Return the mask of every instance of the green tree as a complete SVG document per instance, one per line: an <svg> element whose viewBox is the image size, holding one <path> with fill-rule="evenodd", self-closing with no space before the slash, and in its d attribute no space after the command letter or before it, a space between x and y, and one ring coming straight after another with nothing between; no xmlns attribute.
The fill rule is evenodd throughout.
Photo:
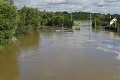
<svg viewBox="0 0 120 80"><path fill-rule="evenodd" d="M63 16L55 16L51 19L53 20L51 22L55 25L53 26L57 26L62 27L63 21Z"/></svg>
<svg viewBox="0 0 120 80"><path fill-rule="evenodd" d="M3 1L5 0L0 0L1 3L5 2Z"/></svg>
<svg viewBox="0 0 120 80"><path fill-rule="evenodd" d="M67 28L72 28L73 24L74 26L74 21L71 21L71 14L67 12L58 12L52 13L52 15L50 18L50 12L48 17L48 13L45 12L44 14L43 12L42 21L44 24L45 20L47 24L45 25L50 26L54 26L61 27L65 26Z"/></svg>
<svg viewBox="0 0 120 80"><path fill-rule="evenodd" d="M42 12L41 15L41 25L45 25L50 26L52 24L50 22L53 17L53 13L51 12Z"/></svg>
<svg viewBox="0 0 120 80"><path fill-rule="evenodd" d="M70 19L65 19L64 24L65 27L68 28L72 28L73 24L74 26L74 21L68 20Z"/></svg>
<svg viewBox="0 0 120 80"><path fill-rule="evenodd" d="M30 32L36 29L40 26L40 19L39 12L37 8L31 8L24 6L19 12L19 19L17 31L16 30L16 35L27 34L28 33L32 33Z"/></svg>
<svg viewBox="0 0 120 80"><path fill-rule="evenodd" d="M7 44L11 42L12 38L11 40L12 36L14 36L17 26L17 24L18 16L17 18L18 15L16 7L7 3L3 2L4 3L0 3L0 45L2 45L2 46Z"/></svg>

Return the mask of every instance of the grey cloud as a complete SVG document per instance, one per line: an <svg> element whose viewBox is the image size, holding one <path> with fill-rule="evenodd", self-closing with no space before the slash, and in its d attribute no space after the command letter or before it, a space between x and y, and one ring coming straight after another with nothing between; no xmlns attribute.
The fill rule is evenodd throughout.
<svg viewBox="0 0 120 80"><path fill-rule="evenodd" d="M40 9L40 10L53 11L70 11L68 12L79 11L91 12L95 12L99 13L97 12L104 13L120 13L119 9L120 5L120 0L14 0L15 4L18 8L19 9L20 9L25 5L32 7L36 7Z"/></svg>
<svg viewBox="0 0 120 80"><path fill-rule="evenodd" d="M120 1L118 0L101 0L98 2L92 4L95 5L98 7L109 7L110 9L116 6L120 6Z"/></svg>
<svg viewBox="0 0 120 80"><path fill-rule="evenodd" d="M105 0L105 2L120 2L120 0Z"/></svg>
<svg viewBox="0 0 120 80"><path fill-rule="evenodd" d="M44 2L49 4L50 3L56 4L57 3L62 3L66 1L64 0L44 0Z"/></svg>

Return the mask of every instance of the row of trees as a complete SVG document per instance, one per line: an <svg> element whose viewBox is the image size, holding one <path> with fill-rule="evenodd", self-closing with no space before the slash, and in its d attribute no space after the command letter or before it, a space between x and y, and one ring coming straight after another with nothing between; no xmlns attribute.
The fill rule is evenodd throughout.
<svg viewBox="0 0 120 80"><path fill-rule="evenodd" d="M1 4L0 2L0 48L7 44L11 41L12 36L15 34L17 27L17 23L18 15L16 7L7 3L2 0L0 0Z"/></svg>
<svg viewBox="0 0 120 80"><path fill-rule="evenodd" d="M39 12L37 8L30 8L25 6L20 10L18 12L18 23L16 33L16 35L27 34L28 34L32 31L36 29L40 26L40 19Z"/></svg>
<svg viewBox="0 0 120 80"><path fill-rule="evenodd" d="M95 13L91 15L94 16L92 18L93 22L92 20L92 26L95 27L102 26L111 27L115 27L115 24L114 24L110 26L110 21L115 18L117 19L116 26L117 27L119 28L120 26L120 15L116 14L108 14L110 13L106 14Z"/></svg>
<svg viewBox="0 0 120 80"><path fill-rule="evenodd" d="M75 20L89 20L89 14L92 14L89 12L83 12L79 11L81 12L74 12L72 13L74 21Z"/></svg>
<svg viewBox="0 0 120 80"><path fill-rule="evenodd" d="M54 12L56 13L50 12L42 12L40 13L42 21L41 19L41 25L51 26L55 26L60 27L65 26L67 28L72 28L73 24L74 26L74 22L73 19L72 21L70 17L70 13L65 14L67 13L65 12Z"/></svg>
<svg viewBox="0 0 120 80"><path fill-rule="evenodd" d="M73 25L73 21L71 21L69 17L70 15L68 12L67 14L63 12L61 14L56 12L57 13L49 12L41 12L36 8L32 8L24 6L21 10L17 10L16 6L14 6L13 0L0 0L0 48L1 48L7 44L10 44L8 43L12 42L12 37L15 36L23 35L28 34L37 29L39 28L37 27L44 26L55 26L59 27L66 26L67 28L71 28L74 24Z"/></svg>

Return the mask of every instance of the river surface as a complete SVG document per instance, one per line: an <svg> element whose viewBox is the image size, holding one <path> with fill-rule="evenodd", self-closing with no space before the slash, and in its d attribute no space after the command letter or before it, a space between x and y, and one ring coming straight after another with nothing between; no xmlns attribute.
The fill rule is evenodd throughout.
<svg viewBox="0 0 120 80"><path fill-rule="evenodd" d="M90 35L89 32L89 26L86 26L82 25L80 31L66 32L60 31L56 31L56 32L47 28L39 31L37 31L33 34L19 37L17 41L14 43L8 46L2 51L0 53L0 80L120 80L120 34L118 33L110 32L102 30L95 31L95 30L91 31Z"/></svg>

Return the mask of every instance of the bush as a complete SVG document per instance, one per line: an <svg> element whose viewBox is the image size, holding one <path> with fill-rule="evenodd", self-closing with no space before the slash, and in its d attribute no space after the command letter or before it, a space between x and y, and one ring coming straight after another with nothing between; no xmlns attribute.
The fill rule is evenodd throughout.
<svg viewBox="0 0 120 80"><path fill-rule="evenodd" d="M12 36L14 36L17 26L17 21L18 15L16 7L7 3L3 2L1 3L0 4L0 43L1 47L3 45L5 45L11 42L12 38L11 40Z"/></svg>

